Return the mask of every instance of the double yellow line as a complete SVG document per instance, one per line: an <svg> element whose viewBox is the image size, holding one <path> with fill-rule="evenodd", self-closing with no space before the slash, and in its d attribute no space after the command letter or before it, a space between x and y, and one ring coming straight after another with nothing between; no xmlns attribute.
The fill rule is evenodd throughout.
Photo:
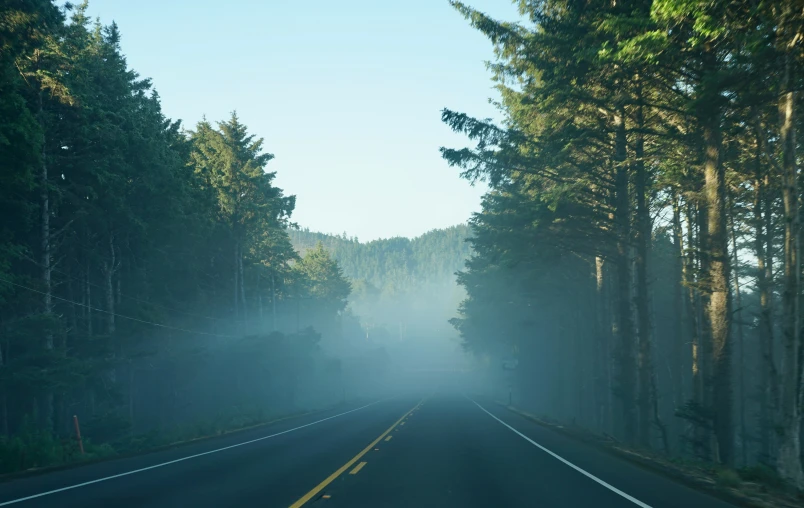
<svg viewBox="0 0 804 508"><path fill-rule="evenodd" d="M423 403L423 399L407 412L390 427L371 443L367 446L359 453L302 497L291 505L290 508L299 508L312 499L338 477L351 467L373 448L407 417Z"/></svg>

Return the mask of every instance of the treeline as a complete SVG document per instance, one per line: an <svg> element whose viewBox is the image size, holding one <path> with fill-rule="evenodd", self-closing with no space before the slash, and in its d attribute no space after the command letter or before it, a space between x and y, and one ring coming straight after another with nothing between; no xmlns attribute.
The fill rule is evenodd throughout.
<svg viewBox="0 0 804 508"><path fill-rule="evenodd" d="M307 229L290 231L291 240L297 251L302 253L318 244L327 250L343 269L344 275L351 280L352 292L350 296L349 309L353 315L358 316L367 341L378 344L394 345L399 356L409 355L412 362L426 350L453 347L448 338L456 335L447 322L454 315L456 306L465 296L463 289L456 284L455 273L463 266L472 249L466 240L470 233L468 225L462 224L443 229L435 229L413 239L399 237L360 243L357 238L311 232ZM399 348L410 347L410 352L403 354Z"/></svg>
<svg viewBox="0 0 804 508"><path fill-rule="evenodd" d="M468 225L463 224L441 229L435 229L413 239L399 237L360 243L357 238L348 237L345 232L342 236L312 232L307 229L290 231L291 241L296 250L302 253L320 243L329 251L342 269L345 276L352 280L360 291L372 291L387 295L392 295L419 287L425 284L453 278L455 272L462 267L470 252L470 246L466 240L470 233Z"/></svg>
<svg viewBox="0 0 804 508"><path fill-rule="evenodd" d="M644 0L589 2L546 0L520 3L523 22L499 22L459 2L452 4L493 43L498 60L491 66L501 94L502 127L445 109L442 120L477 143L473 149L442 149L443 156L469 179L484 179L492 186L472 224L474 254L460 278L468 293L455 323L468 346L482 356L520 360L514 377L522 400L548 414L591 427L635 444L732 465L766 464L797 486L804 487L801 444L804 391L802 356L800 217L801 105L804 78L804 4L797 0L775 2ZM489 365L504 375L496 360Z"/></svg>
<svg viewBox="0 0 804 508"><path fill-rule="evenodd" d="M0 443L3 471L58 461L58 440L70 432L73 415L81 415L89 440L110 439L249 409L264 414L294 410L298 386L313 375L318 339L341 327L337 323L351 287L327 252L315 248L302 259L294 252L287 233L295 199L276 187L262 140L249 133L235 114L218 124L204 120L189 131L162 113L159 98L149 82L127 67L116 23L104 26L87 18L87 3L74 7L44 0L13 0L0 5ZM41 452L31 452L39 439Z"/></svg>

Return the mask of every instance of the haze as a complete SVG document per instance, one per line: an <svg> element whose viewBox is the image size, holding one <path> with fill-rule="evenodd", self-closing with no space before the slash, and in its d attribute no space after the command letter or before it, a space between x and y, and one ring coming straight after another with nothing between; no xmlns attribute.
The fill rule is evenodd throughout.
<svg viewBox="0 0 804 508"><path fill-rule="evenodd" d="M800 225L804 56L804 5L801 0L705 2L670 0L476 2L417 0L406 2L158 2L16 0L0 4L0 505L120 507L228 506L353 507L800 507L804 498L804 337L802 331Z"/></svg>

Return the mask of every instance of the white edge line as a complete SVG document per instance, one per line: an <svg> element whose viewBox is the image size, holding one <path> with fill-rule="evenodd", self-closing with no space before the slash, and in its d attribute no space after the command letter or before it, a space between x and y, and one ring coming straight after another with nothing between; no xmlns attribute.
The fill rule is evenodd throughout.
<svg viewBox="0 0 804 508"><path fill-rule="evenodd" d="M534 441L525 435L515 429L487 410L474 400L467 396L467 398L480 408L483 411L503 425L530 443L551 456L608 489L642 508L652 508L651 506L638 500L579 467L560 456Z"/></svg>
<svg viewBox="0 0 804 508"><path fill-rule="evenodd" d="M28 496L0 503L0 507L18 503L46 496L65 491L70 490L113 479L138 473L203 456L250 444L285 434L307 427L332 419L363 409L388 399L382 399L342 413L341 413L290 429L266 436L205 452L192 455L146 467L122 473L85 482Z"/></svg>

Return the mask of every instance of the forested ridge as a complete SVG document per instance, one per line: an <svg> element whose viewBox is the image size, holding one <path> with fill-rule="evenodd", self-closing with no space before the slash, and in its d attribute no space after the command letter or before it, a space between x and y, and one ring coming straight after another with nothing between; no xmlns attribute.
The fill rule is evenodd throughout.
<svg viewBox="0 0 804 508"><path fill-rule="evenodd" d="M341 367L322 352L320 345L345 335L341 318L351 286L327 251L313 248L302 257L293 250L287 233L296 199L275 186L267 146L234 115L220 122L202 121L189 129L164 115L152 84L126 65L117 24L103 25L87 18L87 4L61 6L46 0L16 0L0 5L0 311L0 472L71 461L79 452L73 437L73 415L80 416L88 457L141 448L222 430L277 415L339 401L344 393ZM330 392L319 389L323 382L332 384Z"/></svg>
<svg viewBox="0 0 804 508"><path fill-rule="evenodd" d="M339 236L312 232L307 229L298 229L290 232L291 242L296 250L302 254L320 242L332 255L342 269L345 275L361 288L368 284L380 292L388 295L415 288L426 283L452 279L456 271L462 267L470 252L468 240L470 233L468 225L458 225L447 228L433 230L412 239L401 237L375 240L363 243L345 233Z"/></svg>
<svg viewBox="0 0 804 508"><path fill-rule="evenodd" d="M443 121L475 142L471 148L442 148L442 155L468 179L489 182L482 208L471 220L473 255L458 278L468 294L454 322L468 348L488 361L490 375L505 379L499 360L519 360L512 375L516 403L565 422L571 421L634 445L741 467L763 465L804 489L801 446L804 387L801 307L800 184L803 70L804 3L798 0L772 2L648 0L605 2L543 0L519 2L521 22L500 22L458 1L451 4L492 42L498 59L489 65L501 96L502 125L470 117L470 112L443 110Z"/></svg>
<svg viewBox="0 0 804 508"><path fill-rule="evenodd" d="M448 323L466 292L456 282L456 272L462 268L471 251L468 241L470 234L468 225L462 224L443 229L435 229L411 239L400 237L375 240L363 243L345 234L335 235L312 232L307 229L290 230L291 243L301 255L313 248L322 248L328 251L343 270L344 276L350 280L352 290L344 319L357 319L367 341L387 345L392 355L406 368L423 368L428 364L433 368L449 368L463 362L457 359L460 339Z"/></svg>

